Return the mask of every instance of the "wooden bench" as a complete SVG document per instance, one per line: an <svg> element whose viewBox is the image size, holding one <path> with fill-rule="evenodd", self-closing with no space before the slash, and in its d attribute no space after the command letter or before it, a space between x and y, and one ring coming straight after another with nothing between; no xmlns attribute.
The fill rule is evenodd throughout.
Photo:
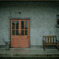
<svg viewBox="0 0 59 59"><path fill-rule="evenodd" d="M59 48L57 46L59 46L59 42L58 44L59 41L58 41L56 36L43 36L43 47L45 51L45 46L51 45L53 45L51 46L56 45L57 48Z"/></svg>

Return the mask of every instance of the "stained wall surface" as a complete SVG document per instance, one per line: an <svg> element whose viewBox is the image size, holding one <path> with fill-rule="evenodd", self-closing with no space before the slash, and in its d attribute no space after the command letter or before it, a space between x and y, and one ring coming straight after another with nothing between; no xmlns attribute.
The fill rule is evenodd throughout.
<svg viewBox="0 0 59 59"><path fill-rule="evenodd" d="M59 2L0 2L0 45L4 45L3 39L3 37L5 41L10 42L10 19L14 18L17 19L29 19L30 21L30 45L42 45L42 41L43 35L57 35L57 39L59 40L59 28L56 28L57 20L57 15L59 15ZM18 13L21 12L21 14Z"/></svg>

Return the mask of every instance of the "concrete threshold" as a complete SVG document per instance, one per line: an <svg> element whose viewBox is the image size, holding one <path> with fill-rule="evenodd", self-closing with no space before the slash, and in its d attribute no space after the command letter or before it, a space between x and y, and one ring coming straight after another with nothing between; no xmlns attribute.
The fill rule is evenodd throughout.
<svg viewBox="0 0 59 59"><path fill-rule="evenodd" d="M41 48L10 48L10 50L6 50L5 48L0 48L0 57L7 57L5 56L10 57L59 57L59 51L56 49L46 49L45 51Z"/></svg>

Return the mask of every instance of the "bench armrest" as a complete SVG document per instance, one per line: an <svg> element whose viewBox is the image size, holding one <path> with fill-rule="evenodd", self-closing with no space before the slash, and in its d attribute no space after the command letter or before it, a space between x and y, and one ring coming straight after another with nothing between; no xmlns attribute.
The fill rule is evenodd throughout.
<svg viewBox="0 0 59 59"><path fill-rule="evenodd" d="M43 43L47 43L44 41L43 39Z"/></svg>

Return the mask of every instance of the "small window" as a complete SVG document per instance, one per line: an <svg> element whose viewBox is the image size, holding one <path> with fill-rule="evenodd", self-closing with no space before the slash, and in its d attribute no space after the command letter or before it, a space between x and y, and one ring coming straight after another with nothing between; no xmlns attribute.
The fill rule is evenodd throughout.
<svg viewBox="0 0 59 59"><path fill-rule="evenodd" d="M57 25L59 25L59 15L57 15Z"/></svg>
<svg viewBox="0 0 59 59"><path fill-rule="evenodd" d="M59 28L59 15L57 15L57 23L56 27Z"/></svg>
<svg viewBox="0 0 59 59"><path fill-rule="evenodd" d="M59 25L59 19L57 19L57 25Z"/></svg>

